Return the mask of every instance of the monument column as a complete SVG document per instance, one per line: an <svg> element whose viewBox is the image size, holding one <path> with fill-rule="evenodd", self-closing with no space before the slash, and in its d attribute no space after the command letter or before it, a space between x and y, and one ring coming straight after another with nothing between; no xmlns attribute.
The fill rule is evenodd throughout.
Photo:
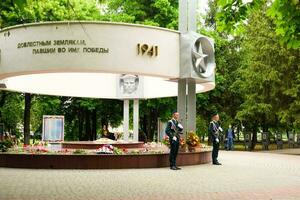
<svg viewBox="0 0 300 200"><path fill-rule="evenodd" d="M138 99L134 99L133 115L133 123L134 127L133 128L133 141L138 142L139 138L139 101Z"/></svg>
<svg viewBox="0 0 300 200"><path fill-rule="evenodd" d="M196 84L194 79L188 79L178 79L178 92L177 109L181 116L181 122L184 127L184 135L188 131L196 131ZM188 33L186 32L192 31L196 32L197 30L196 14L197 0L179 0L179 30L181 34ZM188 96L186 96L186 88L188 84ZM184 65L181 62L180 65Z"/></svg>
<svg viewBox="0 0 300 200"><path fill-rule="evenodd" d="M195 80L193 79L188 79L187 83L188 85L187 105L187 131L196 131L196 87Z"/></svg>
<svg viewBox="0 0 300 200"><path fill-rule="evenodd" d="M122 100L124 101L123 108L123 122L124 136L124 140L127 141L128 141L129 137L129 100L127 99Z"/></svg>
<svg viewBox="0 0 300 200"><path fill-rule="evenodd" d="M186 112L186 79L179 79L178 82L178 90L177 107L177 111L178 111L180 115L180 119L179 120L183 126L184 128L183 133L184 131L184 136L185 138L185 133L187 129Z"/></svg>

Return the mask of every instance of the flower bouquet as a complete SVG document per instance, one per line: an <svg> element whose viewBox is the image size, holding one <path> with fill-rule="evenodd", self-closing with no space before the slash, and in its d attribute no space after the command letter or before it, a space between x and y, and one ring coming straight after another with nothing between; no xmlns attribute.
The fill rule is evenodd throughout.
<svg viewBox="0 0 300 200"><path fill-rule="evenodd" d="M196 136L196 133L192 131L191 130L188 134L187 138L187 142L186 142L188 146L190 152L191 151L195 151L195 147L199 146L200 142L200 140L198 136L197 134Z"/></svg>
<svg viewBox="0 0 300 200"><path fill-rule="evenodd" d="M186 143L185 139L181 137L179 141L179 148L180 146L179 151L182 152L186 152Z"/></svg>
<svg viewBox="0 0 300 200"><path fill-rule="evenodd" d="M111 145L104 145L95 151L97 152L95 153L100 154L113 154L114 153L113 149L114 151L114 147Z"/></svg>
<svg viewBox="0 0 300 200"><path fill-rule="evenodd" d="M157 154L161 152L162 153L168 153L169 151L169 147L165 144L167 143L162 144L164 143L149 142L144 144L144 150L145 152L143 153L147 153L149 154L154 153L152 154Z"/></svg>
<svg viewBox="0 0 300 200"><path fill-rule="evenodd" d="M169 147L170 147L170 143L169 138L166 134L162 141L163 144Z"/></svg>
<svg viewBox="0 0 300 200"><path fill-rule="evenodd" d="M180 147L183 148L184 147L186 143L184 139L184 138L181 137L179 143Z"/></svg>

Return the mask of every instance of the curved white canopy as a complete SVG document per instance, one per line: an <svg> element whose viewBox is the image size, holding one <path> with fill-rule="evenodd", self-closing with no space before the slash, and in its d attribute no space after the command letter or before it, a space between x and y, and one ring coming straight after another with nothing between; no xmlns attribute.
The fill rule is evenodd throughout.
<svg viewBox="0 0 300 200"><path fill-rule="evenodd" d="M177 80L181 78L180 59L180 32L155 27L120 23L96 22L48 22L15 26L0 30L0 89L16 91L51 95L117 99L132 98L142 99L177 96ZM122 88L120 78L121 74L132 74L138 77L135 83L139 85L138 93L134 95L119 95ZM196 93L205 92L213 89L215 86L214 79L196 81Z"/></svg>
<svg viewBox="0 0 300 200"><path fill-rule="evenodd" d="M16 76L5 79L3 81L7 88L6 89L15 91L51 95L81 97L102 98L117 99L117 79L118 75L107 73L47 73L45 74L37 74ZM177 96L177 82L168 80L163 78L144 76L143 81L144 93L142 98L146 99L151 98L170 97ZM196 84L196 92L199 93L213 89L214 85L210 83L204 84Z"/></svg>

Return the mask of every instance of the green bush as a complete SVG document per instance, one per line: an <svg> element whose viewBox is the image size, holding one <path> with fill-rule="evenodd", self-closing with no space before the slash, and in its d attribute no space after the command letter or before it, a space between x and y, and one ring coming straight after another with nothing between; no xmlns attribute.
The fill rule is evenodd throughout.
<svg viewBox="0 0 300 200"><path fill-rule="evenodd" d="M114 147L113 152L115 155L122 155L123 153L124 152L120 149L116 147Z"/></svg>
<svg viewBox="0 0 300 200"><path fill-rule="evenodd" d="M13 146L13 142L10 140L3 140L5 141L1 141L0 144L0 152L7 152L9 148L11 148Z"/></svg>
<svg viewBox="0 0 300 200"><path fill-rule="evenodd" d="M88 154L87 153L85 150L81 149L76 149L73 153L73 154L82 155Z"/></svg>

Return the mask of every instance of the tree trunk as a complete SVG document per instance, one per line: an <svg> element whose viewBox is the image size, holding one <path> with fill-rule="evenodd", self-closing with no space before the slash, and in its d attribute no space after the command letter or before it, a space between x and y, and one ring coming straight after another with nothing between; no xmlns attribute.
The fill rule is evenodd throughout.
<svg viewBox="0 0 300 200"><path fill-rule="evenodd" d="M78 117L78 129L79 135L78 137L80 141L83 140L83 124L84 120L83 119L83 115L82 108L79 108Z"/></svg>
<svg viewBox="0 0 300 200"><path fill-rule="evenodd" d="M85 140L91 140L91 131L90 116L90 112L91 111L87 110L85 112Z"/></svg>
<svg viewBox="0 0 300 200"><path fill-rule="evenodd" d="M263 117L262 124L263 132L268 132L268 125L266 121L267 121L266 118L265 114Z"/></svg>
<svg viewBox="0 0 300 200"><path fill-rule="evenodd" d="M30 117L31 101L31 94L29 93L25 93L25 102L24 119L24 143L25 145L29 145L30 141Z"/></svg>
<svg viewBox="0 0 300 200"><path fill-rule="evenodd" d="M108 123L107 118L101 118L101 130L103 131L107 131L108 133ZM104 128L105 125L105 130Z"/></svg>
<svg viewBox="0 0 300 200"><path fill-rule="evenodd" d="M146 135L147 139L148 138L147 125L147 115L144 114L142 120L141 126L143 126L141 128Z"/></svg>
<svg viewBox="0 0 300 200"><path fill-rule="evenodd" d="M147 128L146 129L147 137L149 141L152 141L153 138L151 136L151 120L152 122L151 118L151 114L149 112L149 115L146 115L147 119L147 127L146 125Z"/></svg>
<svg viewBox="0 0 300 200"><path fill-rule="evenodd" d="M94 109L92 115L92 140L96 140L97 138L97 114L96 109Z"/></svg>
<svg viewBox="0 0 300 200"><path fill-rule="evenodd" d="M252 132L253 135L252 135L251 150L254 150L257 142L257 128L256 127L258 126L255 125Z"/></svg>
<svg viewBox="0 0 300 200"><path fill-rule="evenodd" d="M240 129L238 125L237 130L237 139L239 143L240 141Z"/></svg>
<svg viewBox="0 0 300 200"><path fill-rule="evenodd" d="M5 91L0 91L1 93L0 98L1 96L0 101L0 108L2 108L4 106L7 94L7 92ZM1 111L0 109L0 122L2 120L2 116Z"/></svg>

